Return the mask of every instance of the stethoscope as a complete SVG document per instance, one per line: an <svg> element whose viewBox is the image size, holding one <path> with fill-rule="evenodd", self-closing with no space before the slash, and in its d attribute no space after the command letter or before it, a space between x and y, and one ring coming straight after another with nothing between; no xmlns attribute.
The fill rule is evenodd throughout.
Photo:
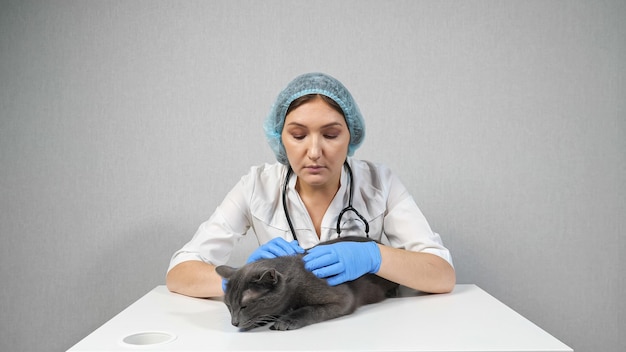
<svg viewBox="0 0 626 352"><path fill-rule="evenodd" d="M369 239L369 223L352 205L354 188L353 183L353 176L351 168L347 161L343 163L347 170L349 178L349 197L348 206L343 209L339 214L336 225L336 229L338 237L341 237L341 227L340 229L341 220L344 214L351 211L365 224L365 234ZM293 238L297 240L296 233L291 220L287 206L287 198L286 196L289 180L294 171L289 166L284 182L282 196L283 209Z"/></svg>

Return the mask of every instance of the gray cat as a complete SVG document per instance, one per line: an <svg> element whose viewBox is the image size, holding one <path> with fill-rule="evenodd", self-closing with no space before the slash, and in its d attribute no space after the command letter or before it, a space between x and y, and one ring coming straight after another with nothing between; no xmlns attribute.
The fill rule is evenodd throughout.
<svg viewBox="0 0 626 352"><path fill-rule="evenodd" d="M329 286L325 279L320 279L303 267L302 254L255 261L237 269L227 266L219 266L215 269L222 277L228 279L224 300L232 317L231 324L243 330L248 330L271 323L270 330L292 330L353 313L360 306L379 302L396 294L397 284L373 274L367 274L355 280L335 286ZM358 237L347 237L324 243L326 244L338 241L369 241L369 239Z"/></svg>

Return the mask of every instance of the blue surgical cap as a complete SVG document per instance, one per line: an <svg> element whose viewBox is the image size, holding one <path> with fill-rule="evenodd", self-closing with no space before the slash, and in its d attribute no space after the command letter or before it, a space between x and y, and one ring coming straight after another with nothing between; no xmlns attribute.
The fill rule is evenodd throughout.
<svg viewBox="0 0 626 352"><path fill-rule="evenodd" d="M365 133L365 126L364 121L356 103L348 90L344 87L342 83L330 76L322 73L308 73L299 76L289 83L285 89L281 91L264 123L264 128L268 142L278 161L283 164L287 165L289 164L284 146L281 139L282 130L284 125L287 110L293 101L303 96L311 94L318 94L326 96L335 101L342 109L350 134L350 140L348 148L348 155L352 156L357 148L362 144Z"/></svg>

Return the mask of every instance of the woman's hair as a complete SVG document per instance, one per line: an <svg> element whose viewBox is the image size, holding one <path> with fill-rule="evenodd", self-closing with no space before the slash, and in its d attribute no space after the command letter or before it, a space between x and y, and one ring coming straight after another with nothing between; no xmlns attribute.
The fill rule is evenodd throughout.
<svg viewBox="0 0 626 352"><path fill-rule="evenodd" d="M341 114L345 119L345 115L339 104L332 99L324 95L320 94L309 94L300 97L294 100L289 106L285 114L285 117L292 111L301 106L309 102L311 102L319 98L320 98L334 110Z"/></svg>

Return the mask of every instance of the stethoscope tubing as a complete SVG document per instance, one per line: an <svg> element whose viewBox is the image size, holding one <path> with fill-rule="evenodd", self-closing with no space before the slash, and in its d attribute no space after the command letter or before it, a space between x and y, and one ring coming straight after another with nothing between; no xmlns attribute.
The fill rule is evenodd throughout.
<svg viewBox="0 0 626 352"><path fill-rule="evenodd" d="M347 212L351 211L355 213L365 225L365 229L366 237L369 237L369 222L352 206L354 189L353 180L353 175L352 170L347 160L343 163L347 170L349 178L349 195L348 206L346 207L340 212L337 220L336 229L338 237L341 237L341 230L340 225L343 215ZM297 240L297 236L287 206L287 199L286 195L289 181L293 171L289 165L284 181L282 193L282 202L285 216L292 235L295 240Z"/></svg>

